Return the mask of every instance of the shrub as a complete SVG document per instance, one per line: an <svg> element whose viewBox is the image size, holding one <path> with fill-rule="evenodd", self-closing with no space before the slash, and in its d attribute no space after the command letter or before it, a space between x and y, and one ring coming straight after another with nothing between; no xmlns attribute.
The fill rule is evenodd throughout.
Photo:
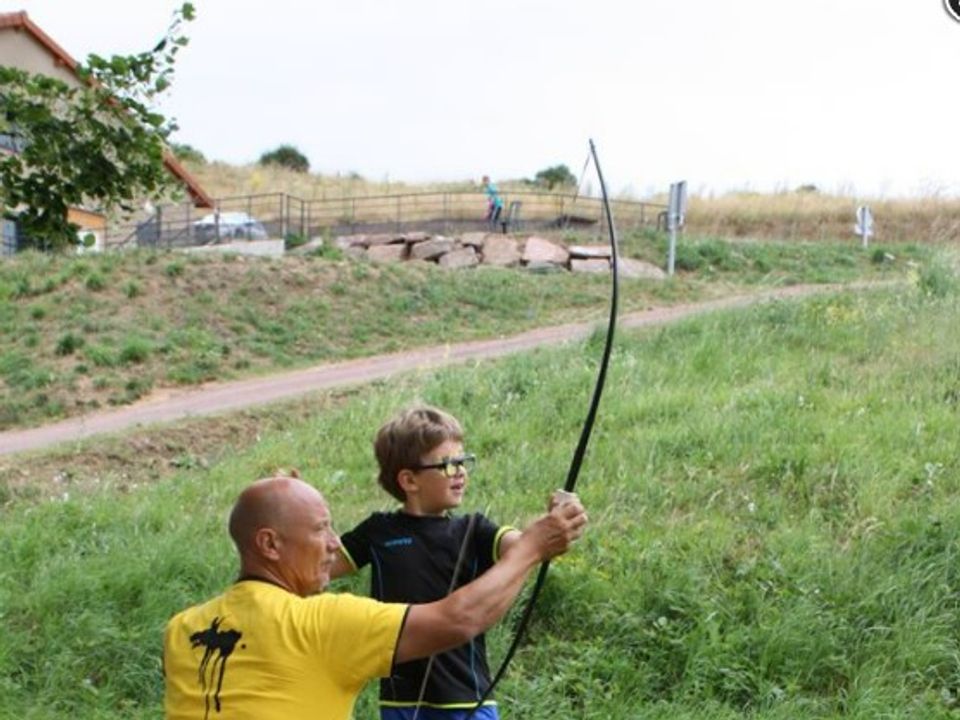
<svg viewBox="0 0 960 720"><path fill-rule="evenodd" d="M146 360L152 351L152 344L147 340L141 337L135 336L127 338L122 345L119 356L120 362L125 364L140 363Z"/></svg>
<svg viewBox="0 0 960 720"><path fill-rule="evenodd" d="M172 143L171 148L176 158L183 161L187 161L202 164L206 163L206 158L202 152L188 144L182 143Z"/></svg>
<svg viewBox="0 0 960 720"><path fill-rule="evenodd" d="M537 185L552 189L558 186L575 186L577 183L577 179L565 164L558 165L546 168L536 173L534 181Z"/></svg>
<svg viewBox="0 0 960 720"><path fill-rule="evenodd" d="M126 297L132 299L142 294L142 287L136 280L129 280L124 286L124 293Z"/></svg>
<svg viewBox="0 0 960 720"><path fill-rule="evenodd" d="M83 338L76 335L71 332L67 332L58 339L55 348L55 353L59 356L64 356L72 354L84 344Z"/></svg>
<svg viewBox="0 0 960 720"><path fill-rule="evenodd" d="M297 172L305 173L309 171L309 160L295 147L288 144L284 144L271 151L263 153L259 160L259 164L264 165L270 165L270 164L282 166Z"/></svg>
<svg viewBox="0 0 960 720"><path fill-rule="evenodd" d="M96 292L104 289L106 283L102 275L97 272L92 272L87 277L85 283L86 289Z"/></svg>

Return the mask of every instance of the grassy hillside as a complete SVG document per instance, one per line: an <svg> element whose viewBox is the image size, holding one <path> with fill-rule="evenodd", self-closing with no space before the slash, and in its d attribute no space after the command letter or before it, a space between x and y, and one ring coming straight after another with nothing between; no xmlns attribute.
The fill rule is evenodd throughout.
<svg viewBox="0 0 960 720"><path fill-rule="evenodd" d="M136 251L95 256L19 255L0 264L0 429L33 424L126 403L164 389L433 344L495 336L538 326L602 316L609 293L607 277L578 274L537 275L515 270L481 269L450 273L424 263L380 266L338 258L333 254L272 260L234 256L218 257ZM752 244L683 240L677 258L678 277L668 282L625 281L622 306L627 310L715 296L755 286L903 276L926 263L931 251L919 245L862 251L854 245ZM650 232L623 237L623 253L663 265L666 240Z"/></svg>
<svg viewBox="0 0 960 720"><path fill-rule="evenodd" d="M572 555L556 562L531 633L499 695L511 717L526 718L932 718L954 717L960 701L958 598L960 594L960 470L956 450L960 389L960 298L955 277L943 266L930 266L901 288L777 303L699 318L661 329L619 335L600 418L578 487L593 517L590 532ZM143 483L134 467L125 491L80 492L57 499L10 497L0 511L0 548L6 561L0 577L0 715L7 717L160 717L159 645L164 622L173 612L222 588L234 578L235 564L224 527L227 509L243 484L278 467L296 466L330 498L338 526L345 529L388 502L375 485L369 438L377 426L398 408L419 398L446 407L462 418L479 463L468 492L467 507L484 509L502 522L520 522L537 512L551 489L562 483L588 398L602 339L587 344L360 389L336 400L316 399L315 409L208 465L183 468L163 483ZM371 692L366 694L356 716L374 718ZM496 662L506 639L498 630L490 653ZM339 586L364 591L364 577Z"/></svg>

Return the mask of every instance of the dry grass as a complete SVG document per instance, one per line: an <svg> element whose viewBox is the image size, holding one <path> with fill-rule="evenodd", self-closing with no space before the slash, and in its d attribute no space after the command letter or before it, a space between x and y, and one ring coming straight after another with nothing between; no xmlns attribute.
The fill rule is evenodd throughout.
<svg viewBox="0 0 960 720"><path fill-rule="evenodd" d="M876 242L917 242L948 243L960 240L960 200L933 196L902 199L866 199L813 192L792 191L771 193L734 192L718 196L692 196L689 203L686 232L697 236L818 241L853 241L854 212L859 204L870 204L876 220ZM189 165L190 169L212 196L217 198L265 193L285 193L307 200L330 200L413 193L476 192L462 196L463 207L445 208L452 218L462 211L467 216L474 216L483 202L479 181L470 179L446 183L416 184L397 182L373 182L358 176L329 176L297 173L277 167L246 166L240 167L217 163ZM500 182L499 187L507 202L513 199L523 200L525 217L549 216L572 209L568 207L558 208L556 201L523 195L530 187L518 180ZM364 212L372 212L375 217L389 217L398 210L391 201L376 208L369 201L364 204ZM414 205L440 202L438 194L424 199L404 198L403 214L411 214ZM596 210L586 199L571 211L593 214ZM355 211L346 201L341 211L346 216ZM666 196L642 199L665 204Z"/></svg>

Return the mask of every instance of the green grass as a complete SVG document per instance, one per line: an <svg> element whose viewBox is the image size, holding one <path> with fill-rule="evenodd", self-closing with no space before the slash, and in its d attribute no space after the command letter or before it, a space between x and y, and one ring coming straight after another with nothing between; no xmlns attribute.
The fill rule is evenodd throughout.
<svg viewBox="0 0 960 720"><path fill-rule="evenodd" d="M487 268L452 273L419 264L378 266L321 256L276 260L236 257L204 257L138 252L70 257L28 253L0 262L0 345L8 358L0 357L0 429L35 424L88 411L92 406L128 401L139 394L117 395L80 379L75 362L110 369L118 388L149 375L157 387L195 384L440 343L499 336L538 326L602 316L608 301L609 278L587 274L539 274ZM855 246L773 243L734 243L713 239L680 238L677 276L669 281L624 281L622 304L625 311L708 298L749 289L799 283L901 278L918 268L927 270L932 258L929 246L884 247L882 261ZM623 254L663 265L667 241L661 233L629 233L622 238ZM30 373L4 370L29 357ZM931 289L947 282L927 272ZM570 235L569 242L593 241Z"/></svg>
<svg viewBox="0 0 960 720"><path fill-rule="evenodd" d="M601 411L578 487L593 519L589 533L572 554L555 563L528 638L498 694L507 716L521 718L948 718L960 711L960 462L957 451L960 398L960 298L950 281L932 293L919 273L912 286L864 293L845 292L801 302L775 302L618 337ZM400 407L419 399L446 407L465 423L468 447L480 457L465 503L505 523L521 523L541 509L550 490L562 484L591 390L602 341L599 335L584 344L375 384L335 406L318 402L318 413L206 467L186 459L173 479L124 492L84 493L48 501L9 492L0 517L0 614L0 707L8 717L159 717L161 710L160 641L169 615L227 585L237 568L225 530L226 514L240 487L278 467L297 467L327 495L340 529L391 503L376 486L370 441L377 426ZM502 628L491 634L491 660L498 663L508 637ZM363 695L356 717L374 718L374 688ZM364 592L363 576L338 586Z"/></svg>

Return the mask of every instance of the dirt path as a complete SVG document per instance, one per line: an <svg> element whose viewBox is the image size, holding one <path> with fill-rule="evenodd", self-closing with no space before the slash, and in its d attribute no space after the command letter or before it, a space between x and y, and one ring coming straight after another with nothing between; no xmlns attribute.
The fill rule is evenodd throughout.
<svg viewBox="0 0 960 720"><path fill-rule="evenodd" d="M39 427L0 433L0 455L39 449L104 433L115 433L132 428L231 411L291 398L315 391L364 383L402 373L426 370L473 360L495 358L539 347L583 339L595 330L597 322L586 322L540 328L508 337L417 349L405 352L318 366L265 377L222 383L212 383L185 390L177 390L125 407L69 419ZM839 289L836 285L799 285L746 295L738 295L711 301L658 308L621 315L618 320L618 328L632 328L662 324L703 312L743 306L771 299L802 296Z"/></svg>

